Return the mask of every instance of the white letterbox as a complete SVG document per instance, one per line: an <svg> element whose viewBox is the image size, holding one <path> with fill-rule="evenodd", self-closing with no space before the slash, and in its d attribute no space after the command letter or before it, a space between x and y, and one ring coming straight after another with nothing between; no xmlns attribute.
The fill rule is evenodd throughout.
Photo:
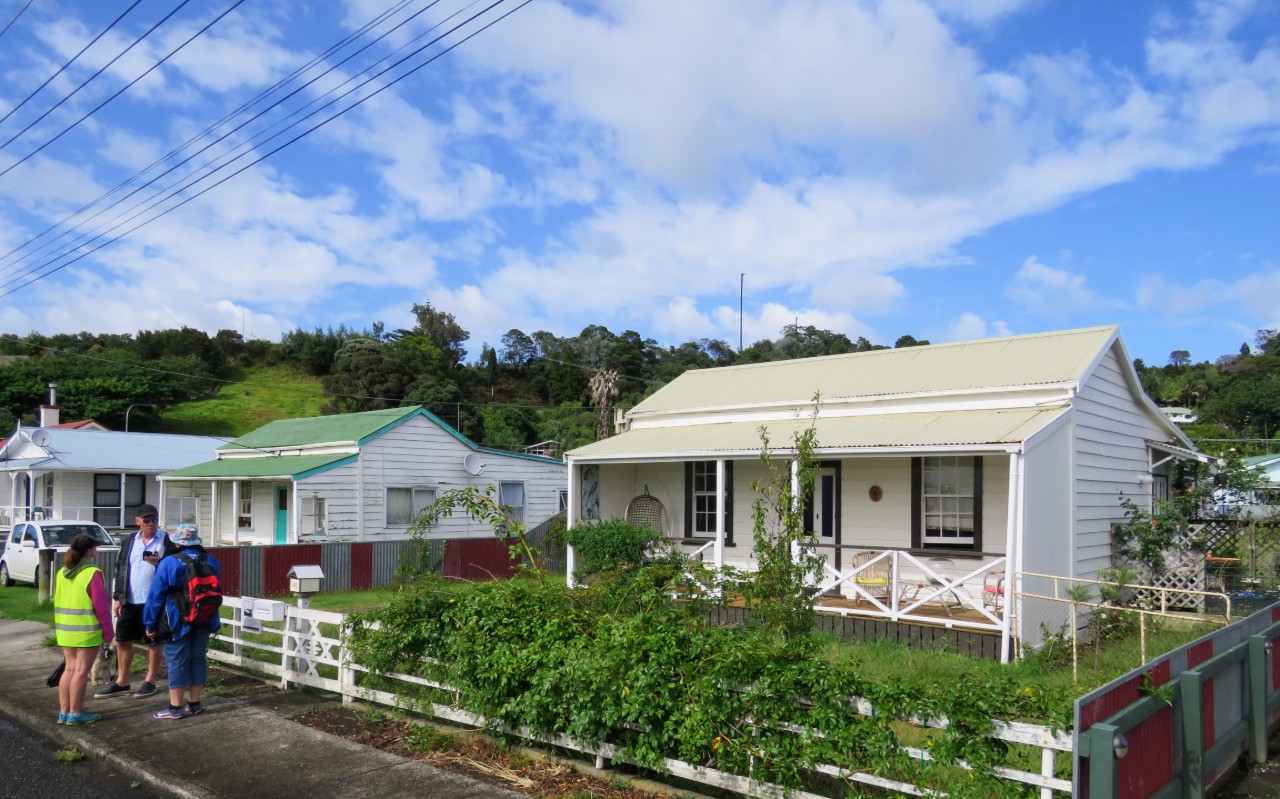
<svg viewBox="0 0 1280 799"><path fill-rule="evenodd" d="M278 622L284 620L284 612L285 604L279 600L261 599L254 599L252 611L253 617L261 621L273 621Z"/></svg>
<svg viewBox="0 0 1280 799"><path fill-rule="evenodd" d="M289 570L290 592L297 594L311 594L319 592L324 575L322 569L319 565L295 565Z"/></svg>

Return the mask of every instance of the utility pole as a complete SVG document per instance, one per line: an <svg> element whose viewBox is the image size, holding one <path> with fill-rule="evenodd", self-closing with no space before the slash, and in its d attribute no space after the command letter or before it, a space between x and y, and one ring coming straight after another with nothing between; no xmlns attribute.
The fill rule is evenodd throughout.
<svg viewBox="0 0 1280 799"><path fill-rule="evenodd" d="M739 354L743 351L743 301L744 293L745 273L740 273L740 311L739 315L740 325L740 331Z"/></svg>

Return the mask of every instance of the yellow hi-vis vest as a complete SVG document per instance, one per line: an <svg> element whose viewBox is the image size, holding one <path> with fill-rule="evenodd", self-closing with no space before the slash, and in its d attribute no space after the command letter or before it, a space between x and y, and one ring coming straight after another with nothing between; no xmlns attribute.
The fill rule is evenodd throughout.
<svg viewBox="0 0 1280 799"><path fill-rule="evenodd" d="M103 643L103 635L88 592L88 587L94 575L101 572L97 567L86 563L75 569L69 574L65 568L56 571L54 598L54 622L57 644L62 647L96 647Z"/></svg>

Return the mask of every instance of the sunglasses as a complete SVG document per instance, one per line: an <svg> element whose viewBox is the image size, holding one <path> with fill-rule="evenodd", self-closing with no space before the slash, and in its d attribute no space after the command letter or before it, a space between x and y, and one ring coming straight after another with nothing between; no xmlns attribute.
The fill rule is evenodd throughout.
<svg viewBox="0 0 1280 799"><path fill-rule="evenodd" d="M140 517L142 522L142 523L151 524L159 522L157 516L152 515L150 516Z"/></svg>

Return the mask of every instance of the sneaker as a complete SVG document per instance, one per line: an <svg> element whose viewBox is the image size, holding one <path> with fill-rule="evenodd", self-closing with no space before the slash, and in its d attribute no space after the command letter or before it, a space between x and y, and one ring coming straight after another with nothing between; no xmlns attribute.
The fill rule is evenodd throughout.
<svg viewBox="0 0 1280 799"><path fill-rule="evenodd" d="M95 698L106 698L130 693L130 686L127 684L122 686L115 682L112 682L106 687L97 691L94 695Z"/></svg>
<svg viewBox="0 0 1280 799"><path fill-rule="evenodd" d="M170 707L167 707L152 714L152 718L158 720L179 720L184 718L182 710Z"/></svg>
<svg viewBox="0 0 1280 799"><path fill-rule="evenodd" d="M57 724L66 724L67 719L70 714L63 712L59 712L57 719Z"/></svg>
<svg viewBox="0 0 1280 799"><path fill-rule="evenodd" d="M89 712L82 712L78 714L68 714L64 723L68 726L84 725L96 722L101 719L101 714Z"/></svg>
<svg viewBox="0 0 1280 799"><path fill-rule="evenodd" d="M188 716L200 715L204 710L203 706L199 703L193 704L189 702L183 706L182 711L183 715Z"/></svg>
<svg viewBox="0 0 1280 799"><path fill-rule="evenodd" d="M143 698L148 697L156 693L156 686L150 681L143 681L137 690L132 692L132 696L136 698Z"/></svg>

